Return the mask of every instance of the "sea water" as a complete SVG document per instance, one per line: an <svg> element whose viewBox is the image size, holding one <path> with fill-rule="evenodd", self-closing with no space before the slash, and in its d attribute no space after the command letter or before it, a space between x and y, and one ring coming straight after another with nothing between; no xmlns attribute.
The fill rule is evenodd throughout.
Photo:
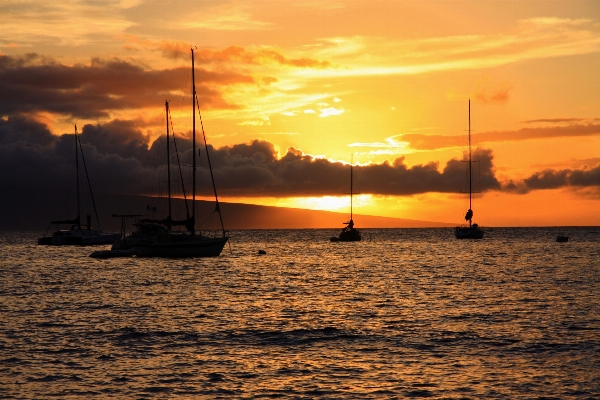
<svg viewBox="0 0 600 400"><path fill-rule="evenodd" d="M243 399L266 398L301 399L486 398L591 399L600 397L600 228L489 228L483 241L456 241L451 229L362 229L363 242L329 243L338 230L263 230L231 232L231 241L220 257L203 259L159 259L125 258L100 260L87 257L96 247L48 247L35 245L38 233L0 232L0 399L77 398L202 398ZM556 243L558 234L569 236L568 243Z"/></svg>

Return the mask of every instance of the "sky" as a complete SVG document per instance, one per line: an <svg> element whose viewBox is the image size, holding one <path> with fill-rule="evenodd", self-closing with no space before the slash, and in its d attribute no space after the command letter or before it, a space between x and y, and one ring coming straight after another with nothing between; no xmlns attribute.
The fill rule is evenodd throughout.
<svg viewBox="0 0 600 400"><path fill-rule="evenodd" d="M162 194L165 170L166 100L170 107L169 127L174 133L182 168L173 173L187 182L191 157L191 52L194 48L196 89L201 117L196 123L202 148L205 135L220 201L349 212L350 167L352 163L354 213L461 224L469 206L467 177L468 133L471 127L474 222L482 226L600 225L600 7L596 1L275 1L22 1L0 0L0 188L52 188L64 186L73 161L73 135L76 124L94 191L125 194ZM198 171L199 197L210 198L212 189L206 156L202 152Z"/></svg>

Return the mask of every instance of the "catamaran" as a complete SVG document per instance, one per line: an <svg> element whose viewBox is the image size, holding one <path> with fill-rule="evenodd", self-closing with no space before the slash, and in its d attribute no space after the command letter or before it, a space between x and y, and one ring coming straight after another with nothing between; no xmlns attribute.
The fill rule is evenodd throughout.
<svg viewBox="0 0 600 400"><path fill-rule="evenodd" d="M91 245L112 244L121 237L116 233L105 233L98 229L92 229L91 215L86 215L86 224L82 226L80 217L81 211L79 165L79 153L81 153L91 198L98 225L99 227L99 220L83 152L76 125L74 125L75 151L76 184L77 202L77 216L71 220L59 220L51 221L49 227L56 224L56 230L50 235L46 235L38 239L38 245L53 245L57 246L64 245ZM66 225L71 227L68 229L60 229L60 225Z"/></svg>

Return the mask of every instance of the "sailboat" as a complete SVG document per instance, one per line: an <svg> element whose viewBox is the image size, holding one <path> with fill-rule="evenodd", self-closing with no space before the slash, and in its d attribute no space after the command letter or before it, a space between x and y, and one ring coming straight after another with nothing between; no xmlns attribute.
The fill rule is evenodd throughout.
<svg viewBox="0 0 600 400"><path fill-rule="evenodd" d="M196 171L197 167L196 158L197 149L196 142L196 107L198 103L196 94L194 68L194 49L191 49L192 63L192 112L193 116L192 129L192 152L192 208L191 215L184 189L183 187L184 201L186 205L186 218L182 220L176 220L172 219L169 135L169 103L165 103L166 109L167 127L166 131L167 139L167 151L168 215L163 219L141 219L133 225L138 229L129 235L114 243L111 250L91 253L90 257L100 258L121 257L165 257L172 258L195 257L210 257L219 256L229 238L224 228L215 185L205 135L204 142L216 203L216 210L219 214L221 225L221 235L208 237L195 229L196 190ZM185 226L186 231L175 231L171 229L176 226ZM136 217L127 215L121 217Z"/></svg>
<svg viewBox="0 0 600 400"><path fill-rule="evenodd" d="M468 141L469 156L468 163L469 189L469 208L465 216L465 220L470 224L467 226L458 226L454 228L454 234L457 239L482 239L484 235L484 231L476 223L472 223L473 214L472 205L472 167L471 144L470 102L469 98L469 118Z"/></svg>
<svg viewBox="0 0 600 400"><path fill-rule="evenodd" d="M332 242L345 242L360 241L361 237L360 232L354 227L353 214L353 167L351 161L350 170L350 218L348 222L344 222L345 226L340 233L338 237L331 237L330 240Z"/></svg>
<svg viewBox="0 0 600 400"><path fill-rule="evenodd" d="M57 230L50 235L38 238L38 245L90 245L111 244L120 238L120 234L105 233L98 229L92 229L91 219L91 215L86 215L86 225L82 227L80 219L80 189L79 166L79 151L81 154L89 189L97 221L99 221L94 199L89 178L86 167L76 125L75 126L75 153L77 200L77 217L71 220L61 220L51 221L50 226L55 224ZM59 225L70 225L70 229L59 229Z"/></svg>

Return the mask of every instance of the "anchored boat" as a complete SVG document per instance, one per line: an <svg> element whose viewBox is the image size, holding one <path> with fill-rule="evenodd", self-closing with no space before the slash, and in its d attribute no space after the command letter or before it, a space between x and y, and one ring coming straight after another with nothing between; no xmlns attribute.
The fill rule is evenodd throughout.
<svg viewBox="0 0 600 400"><path fill-rule="evenodd" d="M183 189L186 212L186 218L181 220L172 219L169 132L169 103L165 102L167 120L166 124L167 146L168 202L168 215L162 219L140 219L134 224L136 230L115 243L110 251L92 253L90 257L100 258L123 257L167 257L172 258L195 257L210 257L219 256L228 240L221 215L206 139L203 131L204 142L208 164L210 171L216 204L215 211L219 213L221 225L221 234L217 236L208 236L195 228L196 214L195 210L197 154L196 137L196 107L199 107L196 93L194 73L194 49L191 49L192 63L192 111L193 115L192 130L193 137L192 180L192 200L191 215L184 187ZM183 226L186 231L175 231L171 229L176 226Z"/></svg>
<svg viewBox="0 0 600 400"><path fill-rule="evenodd" d="M470 103L469 99L469 119L468 142L468 149L469 153L468 164L469 197L469 208L465 216L465 220L468 221L468 226L458 226L454 228L454 234L457 239L482 239L484 235L484 231L476 223L472 223L473 214L472 205L472 167L471 144Z"/></svg>
<svg viewBox="0 0 600 400"><path fill-rule="evenodd" d="M350 169L350 218L348 222L344 222L345 226L337 237L331 237L330 240L332 242L344 242L361 241L361 235L359 230L354 227L353 214L353 167L351 162Z"/></svg>
<svg viewBox="0 0 600 400"><path fill-rule="evenodd" d="M99 220L84 156L76 125L74 126L75 150L76 186L77 200L77 217L71 220L59 220L51 221L49 227L56 224L56 230L50 235L46 235L38 239L38 245L53 245L57 246L66 245L91 245L112 244L121 237L116 233L105 233L98 229L92 229L91 215L86 215L86 224L82 226L80 218L81 213L79 163L79 153L81 153L82 160L96 218L99 227ZM60 225L66 225L71 227L68 229L60 229Z"/></svg>

